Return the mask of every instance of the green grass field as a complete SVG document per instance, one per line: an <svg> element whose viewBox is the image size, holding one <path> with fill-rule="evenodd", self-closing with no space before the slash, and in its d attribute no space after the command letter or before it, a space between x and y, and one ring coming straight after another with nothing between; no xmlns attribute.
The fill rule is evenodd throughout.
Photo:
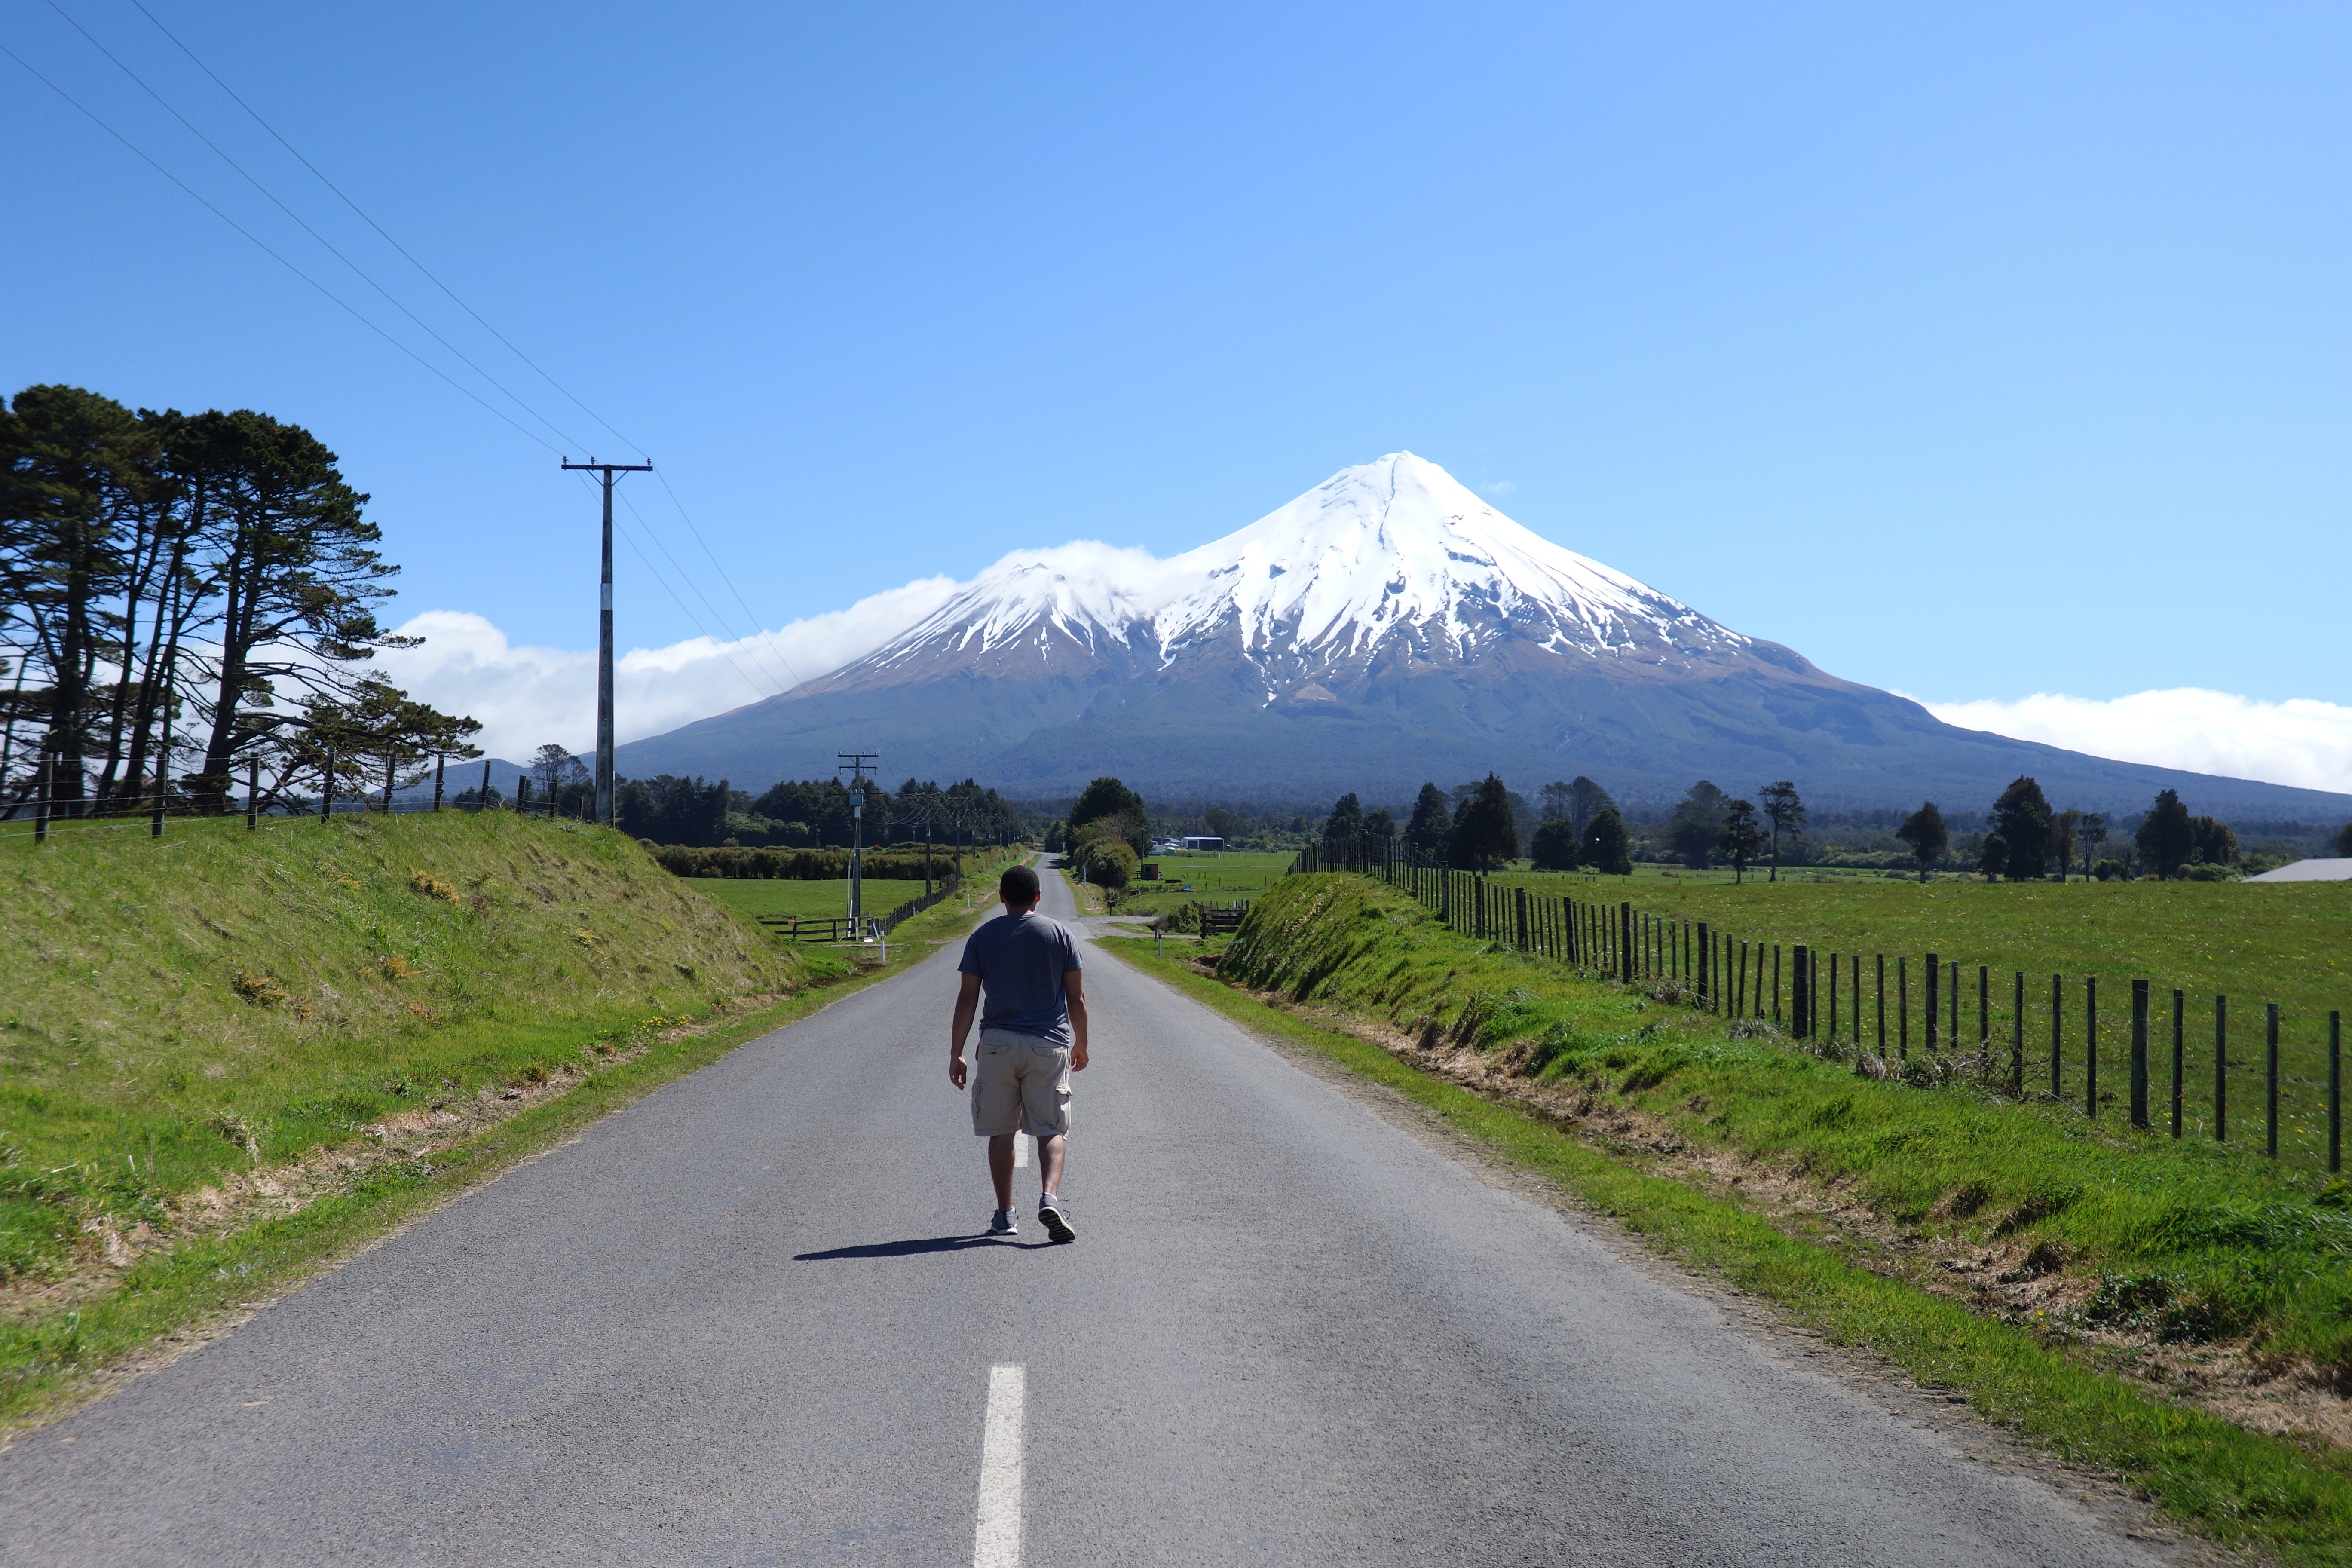
<svg viewBox="0 0 2352 1568"><path fill-rule="evenodd" d="M1253 899L1285 876L1296 857L1286 852L1229 851L1220 855L1188 853L1152 857L1148 863L1158 864L1162 874L1159 883L1138 880L1119 895L1118 913L1150 915L1171 912L1190 901L1215 904ZM1189 892L1181 886L1188 881L1192 885Z"/></svg>
<svg viewBox="0 0 2352 1568"><path fill-rule="evenodd" d="M2281 1155L2307 1163L2322 1159L2325 1148L2327 1013L2352 1009L2352 885L2171 882L1991 883L1955 879L1927 883L1883 879L1724 883L1516 872L1497 874L1492 882L1612 905L1629 900L1639 911L1784 950L1801 942L1839 955L1839 1032L1852 1038L1854 954L1863 957L1864 1043L1876 1043L1876 956L1886 955L1889 1038L1899 1037L1897 958L1908 959L1910 1038L1915 1051L1925 1043L1925 955L1962 964L1961 1038L1971 1046L1979 1037L1979 966L1990 968L1990 1029L1996 1041L2011 1037L2015 972L2027 973L2024 1034L2028 1087L2049 1086L2052 974L2063 976L2060 1095L2080 1100L2085 1089L2086 977L2096 977L2101 1095L2126 1093L2133 979L2151 982L2152 1096L2169 1117L2172 989L2183 991L2184 1118L2189 1136L2211 1135L2216 994L2229 998L2229 1129L2231 1139L2263 1139L2266 1003L2282 1005Z"/></svg>
<svg viewBox="0 0 2352 1568"><path fill-rule="evenodd" d="M680 879L699 893L748 917L843 918L847 915L847 885L845 881L803 881L748 879L692 878ZM868 916L879 916L923 894L923 881L868 879L863 886L863 906ZM976 888L972 896L979 898L987 889Z"/></svg>
<svg viewBox="0 0 2352 1568"><path fill-rule="evenodd" d="M2267 1547L2293 1563L2341 1563L2352 1546L2352 1455L2315 1440L2254 1436L2201 1405L2199 1391L2231 1359L2252 1379L2308 1377L2323 1399L2352 1372L2352 1215L2346 1190L2231 1148L2173 1149L2162 1136L2084 1121L2055 1106L2006 1103L1960 1082L1931 1089L1872 1079L1769 1037L1740 1037L1720 1019L1455 934L1412 901L1359 877L1292 878L1262 899L1208 979L1139 941L1105 945L1252 1025L1299 1039L1411 1098L1680 1258L1782 1304L1840 1342L1864 1344L2049 1445L2064 1461L2121 1477L2203 1533ZM1349 1018L1475 1050L1496 1068L1561 1098L1573 1127L1469 1093L1346 1031ZM1275 1012L1233 984L1291 998L1297 1010ZM1746 1186L1691 1153L1739 1162ZM1980 1269L1981 1287L1959 1288L1948 1265ZM1645 1118L1656 1131L1618 1124L1620 1110Z"/></svg>

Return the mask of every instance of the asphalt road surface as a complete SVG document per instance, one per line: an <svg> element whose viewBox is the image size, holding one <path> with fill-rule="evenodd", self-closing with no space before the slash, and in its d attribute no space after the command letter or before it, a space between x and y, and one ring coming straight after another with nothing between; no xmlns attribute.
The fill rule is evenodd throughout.
<svg viewBox="0 0 2352 1568"><path fill-rule="evenodd" d="M1034 1219L1035 1169L1020 1172L1021 1236L990 1240L982 1149L944 1074L953 949L668 1087L261 1313L245 1327L0 1454L0 1563L28 1564L608 1563L621 1564L1637 1563L2126 1563L2146 1550L2031 1475L2002 1474L1834 1375L1788 1356L1562 1214L1488 1183L1321 1079L1106 955L1091 961L1095 1065L1077 1079L1069 1180L1076 1244L1051 1247Z"/></svg>

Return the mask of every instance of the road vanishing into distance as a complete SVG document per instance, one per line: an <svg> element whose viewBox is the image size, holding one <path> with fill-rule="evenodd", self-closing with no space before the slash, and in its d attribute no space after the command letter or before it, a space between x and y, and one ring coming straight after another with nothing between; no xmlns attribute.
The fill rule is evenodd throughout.
<svg viewBox="0 0 2352 1568"><path fill-rule="evenodd" d="M1022 1234L992 1240L982 1148L944 1073L955 947L670 1085L262 1311L247 1324L0 1453L0 1563L30 1564L2100 1564L2157 1562L2156 1550L2033 1473L1970 1458L1950 1434L1637 1259L1594 1225L1490 1181L1402 1122L1106 954L1088 953L1095 1061L1076 1080L1068 1195L1079 1239L1054 1247L1034 1221L1035 1170L1018 1172ZM1047 878L1047 910L1070 917L1069 889Z"/></svg>

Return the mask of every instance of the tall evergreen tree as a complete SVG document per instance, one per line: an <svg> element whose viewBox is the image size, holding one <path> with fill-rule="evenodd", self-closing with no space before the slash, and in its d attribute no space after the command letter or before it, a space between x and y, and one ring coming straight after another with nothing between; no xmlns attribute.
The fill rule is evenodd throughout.
<svg viewBox="0 0 2352 1568"><path fill-rule="evenodd" d="M1323 826L1326 841L1336 845L1351 846L1363 831L1363 813L1358 795L1351 791L1339 798Z"/></svg>
<svg viewBox="0 0 2352 1568"><path fill-rule="evenodd" d="M1989 881L2000 879L2007 868L2010 852L2006 841L1999 832L1990 832L1983 838L1979 854L1979 869Z"/></svg>
<svg viewBox="0 0 2352 1568"><path fill-rule="evenodd" d="M1556 816L1541 821L1533 836L1530 849L1532 869L1545 871L1573 870L1580 864L1580 851L1572 822L1565 816Z"/></svg>
<svg viewBox="0 0 2352 1568"><path fill-rule="evenodd" d="M2166 789L2158 793L2136 836L2136 846L2156 869L2159 879L2169 879L2189 861L2196 845L2192 818L2175 790Z"/></svg>
<svg viewBox="0 0 2352 1568"><path fill-rule="evenodd" d="M1721 852L1735 867L1736 883L1744 883L1744 869L1766 845L1767 840L1753 803L1741 799L1733 799L1725 806L1723 816L1724 825L1718 847Z"/></svg>
<svg viewBox="0 0 2352 1568"><path fill-rule="evenodd" d="M1896 829L1895 837L1911 848L1919 870L1920 880L1924 883L1932 866L1943 858L1948 848L1948 835L1947 826L1935 802L1927 801Z"/></svg>
<svg viewBox="0 0 2352 1568"><path fill-rule="evenodd" d="M2052 812L2036 779L2021 775L2004 790L1990 812L1990 831L2000 836L2006 849L2006 873L2011 880L2040 879L2043 877L2050 852Z"/></svg>
<svg viewBox="0 0 2352 1568"><path fill-rule="evenodd" d="M1671 814L1667 825L1667 839L1675 856L1691 870L1705 870L1722 837L1724 808L1727 796L1709 781L1702 780L1693 785Z"/></svg>
<svg viewBox="0 0 2352 1568"><path fill-rule="evenodd" d="M1518 857L1517 830L1506 787L1492 772L1474 790L1454 817L1452 838L1452 862L1457 868L1477 870L1497 869Z"/></svg>
<svg viewBox="0 0 2352 1568"><path fill-rule="evenodd" d="M1433 783L1424 783L1417 795L1413 810L1405 830L1407 844L1418 853L1433 859L1446 857L1451 841L1453 815L1446 793Z"/></svg>
<svg viewBox="0 0 2352 1568"><path fill-rule="evenodd" d="M1633 870L1630 833L1614 803L1604 804L1595 814L1586 830L1581 848L1581 858L1594 869L1604 874L1630 876Z"/></svg>

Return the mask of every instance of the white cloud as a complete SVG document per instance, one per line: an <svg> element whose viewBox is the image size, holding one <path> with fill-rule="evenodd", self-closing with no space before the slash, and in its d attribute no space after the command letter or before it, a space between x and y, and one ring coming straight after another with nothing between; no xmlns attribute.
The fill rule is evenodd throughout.
<svg viewBox="0 0 2352 1568"><path fill-rule="evenodd" d="M2352 708L2307 699L2273 702L2195 688L2147 691L2105 700L2040 693L2014 701L1919 701L1938 718L1956 726L2056 745L2102 757L2302 787L2352 793Z"/></svg>
<svg viewBox="0 0 2352 1568"><path fill-rule="evenodd" d="M1499 479L1482 487L1485 492L1498 499L1508 498L1516 489L1515 484L1507 479Z"/></svg>
<svg viewBox="0 0 2352 1568"><path fill-rule="evenodd" d="M795 621L774 632L729 644L700 637L662 647L629 649L615 659L615 738L625 742L750 703L824 674L869 653L944 603L957 584L939 575L869 596L846 609ZM595 652L513 645L493 622L471 611L431 610L415 616L396 629L425 639L422 647L380 653L377 661L389 679L439 709L475 717L485 726L477 742L491 754L520 762L549 741L585 754L594 744Z"/></svg>

